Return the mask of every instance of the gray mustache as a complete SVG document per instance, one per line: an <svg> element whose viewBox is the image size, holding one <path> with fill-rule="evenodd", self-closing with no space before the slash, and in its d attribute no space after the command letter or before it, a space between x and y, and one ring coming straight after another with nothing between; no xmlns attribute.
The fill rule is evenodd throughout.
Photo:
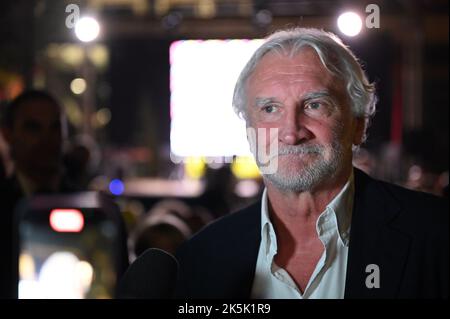
<svg viewBox="0 0 450 319"><path fill-rule="evenodd" d="M270 160L271 160L276 157L283 155L308 154L324 154L325 147L321 145L297 145L293 146L287 146L279 147L278 152L273 153L275 154L270 154L269 159Z"/></svg>
<svg viewBox="0 0 450 319"><path fill-rule="evenodd" d="M324 147L320 145L298 145L294 146L285 146L281 148L279 148L278 153L275 155L283 155L302 154L309 154L313 153L322 154L324 150Z"/></svg>

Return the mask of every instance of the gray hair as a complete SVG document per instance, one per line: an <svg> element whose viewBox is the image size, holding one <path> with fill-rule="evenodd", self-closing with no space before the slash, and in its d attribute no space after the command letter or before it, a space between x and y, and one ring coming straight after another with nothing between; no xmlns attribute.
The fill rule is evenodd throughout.
<svg viewBox="0 0 450 319"><path fill-rule="evenodd" d="M312 28L293 28L295 29L283 30L276 32L267 38L265 43L260 47L256 51L247 63L240 75L235 86L233 98L233 107L236 113L247 121L246 102L246 89L247 81L262 58L269 52L274 52L292 57L296 55L303 47L310 47L316 52L325 68L332 74L338 78L344 81L349 99L350 98L352 111L355 117L361 118L365 118L365 129L367 129L370 119L375 113L376 106L375 85L369 82L365 73L357 59L350 49L349 50L335 34Z"/></svg>

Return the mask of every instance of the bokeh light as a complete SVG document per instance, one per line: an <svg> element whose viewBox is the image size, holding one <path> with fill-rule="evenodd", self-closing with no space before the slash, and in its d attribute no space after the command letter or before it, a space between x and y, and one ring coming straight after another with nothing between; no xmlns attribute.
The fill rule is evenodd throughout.
<svg viewBox="0 0 450 319"><path fill-rule="evenodd" d="M351 37L358 35L361 31L362 27L362 20L360 16L354 12L348 12L341 14L338 18L337 23L340 31L344 34Z"/></svg>
<svg viewBox="0 0 450 319"><path fill-rule="evenodd" d="M96 39L100 32L100 26L97 20L91 17L84 17L79 19L75 26L75 33L79 40L83 42L90 42Z"/></svg>

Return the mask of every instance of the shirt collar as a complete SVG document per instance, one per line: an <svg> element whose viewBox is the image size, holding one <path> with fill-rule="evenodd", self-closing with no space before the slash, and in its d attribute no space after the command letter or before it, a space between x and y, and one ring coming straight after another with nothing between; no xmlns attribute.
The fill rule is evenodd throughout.
<svg viewBox="0 0 450 319"><path fill-rule="evenodd" d="M264 254L265 253L267 257L272 257L276 254L277 250L277 242L275 239L275 232L272 224L269 217L268 201L267 190L265 187L262 195L261 218L261 236L263 245L265 248Z"/></svg>
<svg viewBox="0 0 450 319"><path fill-rule="evenodd" d="M330 209L334 214L336 218L337 222L338 231L341 242L346 246L348 246L351 221L352 215L354 195L354 174L352 168L351 174L347 182L335 198L327 205L327 209Z"/></svg>
<svg viewBox="0 0 450 319"><path fill-rule="evenodd" d="M352 169L349 179L341 190L327 206L325 211L321 215L325 213L327 209L331 210L334 214L336 218L339 237L342 244L348 247L353 206L354 190L354 173ZM265 188L262 195L261 218L261 238L266 248L265 252L268 257L273 257L277 251L277 243L274 229L269 216L267 188Z"/></svg>

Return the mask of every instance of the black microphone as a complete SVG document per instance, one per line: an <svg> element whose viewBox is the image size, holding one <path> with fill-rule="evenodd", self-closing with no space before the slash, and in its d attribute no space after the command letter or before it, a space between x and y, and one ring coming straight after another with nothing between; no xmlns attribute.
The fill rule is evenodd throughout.
<svg viewBox="0 0 450 319"><path fill-rule="evenodd" d="M126 299L167 299L173 297L177 277L178 267L178 263L174 257L161 249L149 248L132 263L123 276L119 284L117 298Z"/></svg>

